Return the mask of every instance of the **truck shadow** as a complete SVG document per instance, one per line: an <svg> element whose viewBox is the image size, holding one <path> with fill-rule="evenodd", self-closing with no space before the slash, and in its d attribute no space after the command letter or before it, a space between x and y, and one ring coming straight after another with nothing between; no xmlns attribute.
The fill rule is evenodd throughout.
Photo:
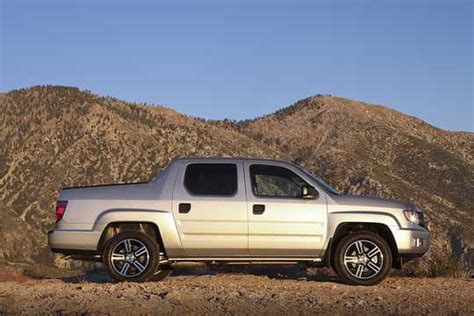
<svg viewBox="0 0 474 316"><path fill-rule="evenodd" d="M208 276L231 275L239 276L240 275L252 275L262 277L266 277L270 279L293 280L323 282L341 283L340 278L331 270L327 268L307 268L299 265L265 264L252 265L246 264L220 264L216 265L196 264L180 264L173 267L172 274L167 278L179 278ZM65 283L82 283L84 282L102 284L109 283L116 283L106 273L103 269L97 269L81 275L62 278Z"/></svg>
<svg viewBox="0 0 474 316"><path fill-rule="evenodd" d="M330 282L340 283L339 277L331 270L327 268L309 268L303 265L267 264L218 264L214 265L203 265L200 267L184 266L173 270L172 276L185 276L208 275L221 275L225 274L230 275L250 275L267 277L271 279L307 280L309 281Z"/></svg>

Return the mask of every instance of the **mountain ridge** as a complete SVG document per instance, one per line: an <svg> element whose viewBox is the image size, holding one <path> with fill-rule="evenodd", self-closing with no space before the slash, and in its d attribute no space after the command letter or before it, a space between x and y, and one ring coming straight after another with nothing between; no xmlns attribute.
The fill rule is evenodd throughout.
<svg viewBox="0 0 474 316"><path fill-rule="evenodd" d="M4 96L8 96L9 93L29 90L49 88L54 89L69 89L88 94L95 97L109 99L137 106L152 107L156 107L171 111L190 118L212 122L223 122L227 121L232 122L241 123L249 121L257 120L276 114L281 111L291 108L307 100L317 98L328 98L337 99L343 101L349 101L354 102L360 105L375 108L382 108L421 122L437 130L450 133L474 135L474 132L461 130L452 130L439 127L420 118L414 115L407 114L389 106L381 104L373 104L363 100L351 99L341 96L326 94L319 94L311 95L295 101L290 106L283 106L274 111L264 115L236 120L231 118L225 117L221 119L210 119L203 117L182 113L170 106L159 104L144 102L135 102L108 95L101 95L89 89L83 89L73 86L50 84L44 85L34 85L26 87L13 89L8 91L0 92L0 97Z"/></svg>
<svg viewBox="0 0 474 316"><path fill-rule="evenodd" d="M0 162L0 196L4 203L0 210L5 219L0 225L0 236L8 246L0 251L0 259L11 262L50 263L63 264L58 258L51 255L46 247L46 230L52 227L54 203L58 189L63 186L99 184L106 182L128 182L149 179L175 156L248 156L295 161L327 180L341 192L410 200L418 202L426 211L434 238L433 251L418 264L423 269L435 272L443 255L452 253L459 243L472 240L474 180L474 133L442 130L418 119L379 105L372 105L344 98L320 95L300 100L290 106L261 117L243 121L209 120L191 117L166 107L126 102L110 97L103 97L74 87L36 86L0 94L1 153ZM463 238L454 246L453 237ZM28 231L30 236L17 232Z"/></svg>

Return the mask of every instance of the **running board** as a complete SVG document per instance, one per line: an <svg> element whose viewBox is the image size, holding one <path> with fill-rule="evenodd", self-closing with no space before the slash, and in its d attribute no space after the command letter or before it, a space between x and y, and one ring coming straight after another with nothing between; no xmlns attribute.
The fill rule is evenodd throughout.
<svg viewBox="0 0 474 316"><path fill-rule="evenodd" d="M320 263L324 260L321 258L277 258L255 257L236 258L232 257L221 258L205 257L178 257L176 258L169 258L168 261L171 262L187 262L185 261L194 262L205 262L216 263L220 262L239 263L243 263L247 262L251 264L260 262L263 263L294 263L303 262Z"/></svg>
<svg viewBox="0 0 474 316"><path fill-rule="evenodd" d="M66 255L65 254L64 259L68 259L85 261L89 261L102 262L102 256L97 254L96 255L80 254L69 254L71 255ZM160 264L165 264L170 262L163 252L160 252L160 258L159 260Z"/></svg>

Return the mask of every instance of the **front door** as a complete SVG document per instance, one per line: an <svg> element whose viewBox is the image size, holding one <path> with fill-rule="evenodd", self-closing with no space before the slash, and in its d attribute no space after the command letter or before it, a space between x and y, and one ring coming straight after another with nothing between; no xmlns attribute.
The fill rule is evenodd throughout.
<svg viewBox="0 0 474 316"><path fill-rule="evenodd" d="M239 162L234 163L210 162L203 163L191 161L183 164L178 174L174 189L172 209L183 246L188 257L223 257L248 256L248 243L247 206L245 193L243 164Z"/></svg>
<svg viewBox="0 0 474 316"><path fill-rule="evenodd" d="M247 182L248 213L249 221L249 254L253 257L276 257L280 258L291 257L317 257L321 252L326 235L327 210L325 194L320 190L318 195L311 199L302 197L303 186L314 187L306 177L296 169L288 165L276 163L272 165L246 162L245 167Z"/></svg>

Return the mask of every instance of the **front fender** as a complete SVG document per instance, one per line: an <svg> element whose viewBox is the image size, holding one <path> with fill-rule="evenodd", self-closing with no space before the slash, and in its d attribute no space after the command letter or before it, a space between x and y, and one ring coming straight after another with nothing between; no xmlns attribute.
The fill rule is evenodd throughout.
<svg viewBox="0 0 474 316"><path fill-rule="evenodd" d="M344 223L365 223L382 224L387 226L392 232L399 229L401 227L399 222L395 216L389 213L381 212L359 211L345 211L341 212L334 212L329 214L328 219L328 235L331 239L334 235L338 226ZM326 246L329 241L328 239Z"/></svg>

